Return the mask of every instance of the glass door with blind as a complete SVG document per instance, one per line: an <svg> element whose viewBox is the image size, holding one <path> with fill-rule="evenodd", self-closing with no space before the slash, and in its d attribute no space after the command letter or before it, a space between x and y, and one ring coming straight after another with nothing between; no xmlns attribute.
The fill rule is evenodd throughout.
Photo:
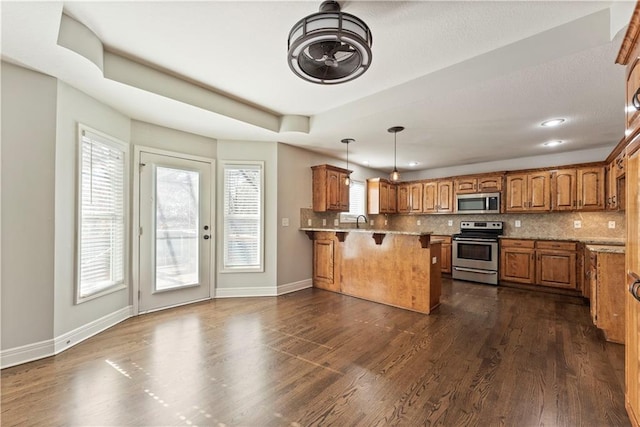
<svg viewBox="0 0 640 427"><path fill-rule="evenodd" d="M211 257L213 241L211 210L211 163L151 153L140 152L140 220L139 313L146 312L211 298L210 286Z"/></svg>

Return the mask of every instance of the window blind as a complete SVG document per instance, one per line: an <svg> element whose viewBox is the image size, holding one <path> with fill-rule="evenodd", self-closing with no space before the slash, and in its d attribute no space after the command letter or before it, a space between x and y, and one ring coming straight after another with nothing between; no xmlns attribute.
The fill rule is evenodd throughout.
<svg viewBox="0 0 640 427"><path fill-rule="evenodd" d="M349 214L357 216L358 215L365 215L365 183L361 181L353 181L352 179L349 191L350 191L350 196Z"/></svg>
<svg viewBox="0 0 640 427"><path fill-rule="evenodd" d="M224 208L223 212L224 232L223 269L262 269L262 166L249 164L238 165L226 164L224 168Z"/></svg>
<svg viewBox="0 0 640 427"><path fill-rule="evenodd" d="M78 298L82 299L103 291L111 287L124 284L125 276L125 241L126 237L125 222L125 182L126 154L124 145L88 131L81 130L81 171L79 195L80 199L79 226L79 247L78 254L79 260Z"/></svg>

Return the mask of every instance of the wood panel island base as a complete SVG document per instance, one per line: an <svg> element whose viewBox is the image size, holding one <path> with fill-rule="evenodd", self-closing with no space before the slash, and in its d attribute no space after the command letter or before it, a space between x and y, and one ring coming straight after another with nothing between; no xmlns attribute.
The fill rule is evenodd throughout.
<svg viewBox="0 0 640 427"><path fill-rule="evenodd" d="M384 304L418 312L428 314L440 304L441 286L441 251L440 242L431 242L429 233L417 233L382 230L346 229L324 229L302 228L313 242L313 286L319 288Z"/></svg>

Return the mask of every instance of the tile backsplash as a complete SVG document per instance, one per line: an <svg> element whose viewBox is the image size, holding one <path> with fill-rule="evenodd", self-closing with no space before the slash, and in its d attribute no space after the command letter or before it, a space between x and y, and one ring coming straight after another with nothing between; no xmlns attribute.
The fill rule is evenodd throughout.
<svg viewBox="0 0 640 427"><path fill-rule="evenodd" d="M451 235L460 231L460 221L504 221L504 235L510 237L552 239L565 239L586 240L593 239L616 240L625 240L625 212L607 211L596 212L569 212L545 213L474 215L437 214L423 215L374 215L368 216L369 222L360 227L376 229L389 229L403 231L423 231L435 234ZM300 227L307 227L308 220L312 220L312 227L323 227L322 220L326 220L326 228L335 228L334 220L340 217L338 213L319 213L307 208L301 208L301 222ZM339 228L353 228L356 224L340 223ZM574 228L574 221L580 221L581 228ZM615 222L615 228L609 228L609 221ZM521 227L515 227L516 220L520 221ZM374 226L370 226L370 219L374 219ZM387 219L387 226L383 225ZM451 220L452 226L448 225Z"/></svg>

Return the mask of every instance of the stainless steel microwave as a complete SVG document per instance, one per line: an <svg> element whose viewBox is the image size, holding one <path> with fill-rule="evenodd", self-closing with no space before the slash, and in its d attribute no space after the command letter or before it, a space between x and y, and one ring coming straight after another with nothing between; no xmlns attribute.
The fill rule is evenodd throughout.
<svg viewBox="0 0 640 427"><path fill-rule="evenodd" d="M456 195L456 212L459 214L483 214L488 213L493 214L500 213L501 205L501 193L477 193L475 194L460 194Z"/></svg>

